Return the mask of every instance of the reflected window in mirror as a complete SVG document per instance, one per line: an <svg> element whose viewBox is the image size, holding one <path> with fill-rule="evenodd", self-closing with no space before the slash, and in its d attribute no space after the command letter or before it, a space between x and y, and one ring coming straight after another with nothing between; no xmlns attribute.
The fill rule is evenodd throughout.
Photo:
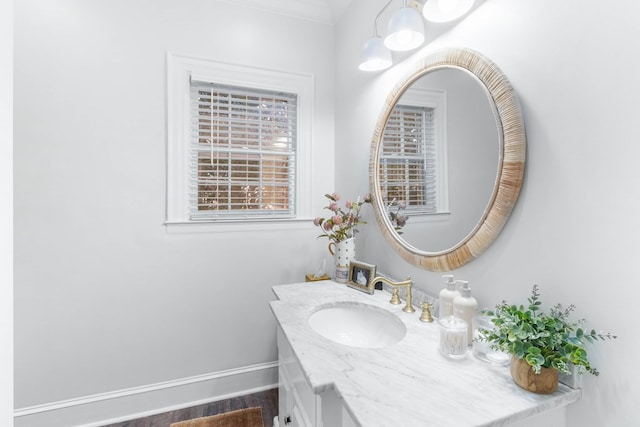
<svg viewBox="0 0 640 427"><path fill-rule="evenodd" d="M381 147L379 168L380 184L384 204L390 208L401 205L406 209L405 214L409 217L426 217L448 212L448 196L446 138L446 93L421 89L410 89L401 97L401 102L394 106L385 127Z"/></svg>
<svg viewBox="0 0 640 427"><path fill-rule="evenodd" d="M507 220L516 201L522 185L526 153L526 138L523 118L516 94L506 76L487 58L472 50L463 48L447 48L429 54L403 79L391 90L374 130L369 167L372 204L378 224L385 238L406 261L432 271L448 271L460 267L482 254L495 239ZM410 219L405 227L399 230L385 199L381 175L386 124L398 105L421 105L409 102L414 89L442 92L442 108L435 108L434 117L436 121L437 141L446 141L445 149L441 151L446 157L437 161L445 170L437 171L436 185L447 184L446 191L442 192L448 199L447 214L424 214ZM439 128L438 111L447 113L439 116L445 123Z"/></svg>

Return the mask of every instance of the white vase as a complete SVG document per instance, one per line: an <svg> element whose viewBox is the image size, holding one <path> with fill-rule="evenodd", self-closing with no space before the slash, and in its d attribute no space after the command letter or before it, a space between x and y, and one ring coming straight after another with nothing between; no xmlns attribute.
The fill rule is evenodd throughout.
<svg viewBox="0 0 640 427"><path fill-rule="evenodd" d="M355 238L350 238L336 243L334 242L329 243L329 251L334 257L334 261L336 269L335 274L335 279L337 282L346 283L348 280L349 265L351 261L355 259Z"/></svg>

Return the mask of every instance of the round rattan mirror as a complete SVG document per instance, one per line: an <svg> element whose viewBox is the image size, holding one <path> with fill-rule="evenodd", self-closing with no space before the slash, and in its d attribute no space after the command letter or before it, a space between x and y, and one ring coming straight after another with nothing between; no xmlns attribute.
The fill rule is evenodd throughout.
<svg viewBox="0 0 640 427"><path fill-rule="evenodd" d="M412 264L434 271L447 271L460 267L481 255L494 241L506 222L519 195L524 173L526 144L525 128L518 99L508 79L494 63L474 50L456 48L439 51L429 55L390 93L375 128L370 155L370 186L376 218L386 239L403 258ZM410 109L419 104L425 105L422 111L430 111L428 123L435 123L430 143L442 150L438 162L431 159L412 164L414 154L429 150L415 147L415 134L398 134L407 122L415 123L415 112ZM462 96L454 96L457 87L449 86L424 89L427 80L432 84L437 81L464 82L467 88ZM398 201L407 206L408 221L402 229L392 216ZM449 210L449 200L478 198L477 194L483 194L472 206L452 202ZM454 108L455 99L461 99L468 116L461 120L459 110ZM467 157L465 167L453 164L456 150ZM480 146L481 128L494 128ZM461 211L470 216L465 225L455 222ZM440 105L434 107L420 98L441 98ZM425 195L433 188L438 188L437 202L431 201L432 195ZM439 164L440 172L424 169L431 163ZM477 181L485 182L480 190L470 186ZM464 190L453 188L460 182L466 182ZM476 98L485 107L473 107ZM484 125L476 124L480 116L484 117ZM471 91L481 94L472 97ZM462 134L457 140L453 134ZM468 132L457 132L463 128Z"/></svg>

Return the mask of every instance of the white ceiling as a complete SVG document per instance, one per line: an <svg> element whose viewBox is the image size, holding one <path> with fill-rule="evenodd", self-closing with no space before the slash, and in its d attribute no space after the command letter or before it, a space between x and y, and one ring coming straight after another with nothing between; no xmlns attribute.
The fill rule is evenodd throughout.
<svg viewBox="0 0 640 427"><path fill-rule="evenodd" d="M336 24L352 0L221 0L226 2L281 14L298 18L331 25Z"/></svg>

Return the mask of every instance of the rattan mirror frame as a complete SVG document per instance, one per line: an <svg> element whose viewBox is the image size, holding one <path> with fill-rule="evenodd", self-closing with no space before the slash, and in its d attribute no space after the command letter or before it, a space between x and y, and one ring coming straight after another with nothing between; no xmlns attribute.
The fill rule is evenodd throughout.
<svg viewBox="0 0 640 427"><path fill-rule="evenodd" d="M376 219L386 240L407 262L431 271L448 271L461 267L481 255L495 240L503 228L511 213L520 193L524 176L526 152L526 138L525 127L520 105L514 89L504 73L491 61L478 52L464 48L449 48L432 53L425 57L408 76L399 83L387 97L384 108L376 124L372 141L369 166L369 179L373 205ZM380 184L378 178L380 159L379 154L384 128L395 105L407 88L416 80L427 73L444 68L456 68L465 70L474 75L485 87L488 94L495 104L497 123L501 137L501 159L493 193L482 217L472 232L456 245L440 252L428 252L410 245L393 229L382 201Z"/></svg>

